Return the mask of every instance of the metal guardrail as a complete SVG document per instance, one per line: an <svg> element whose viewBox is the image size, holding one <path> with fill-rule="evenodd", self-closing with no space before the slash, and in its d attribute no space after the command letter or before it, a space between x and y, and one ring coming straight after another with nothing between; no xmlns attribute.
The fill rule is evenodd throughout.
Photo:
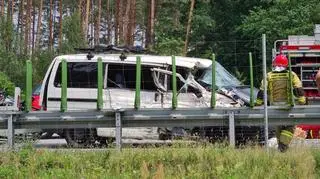
<svg viewBox="0 0 320 179"><path fill-rule="evenodd" d="M14 129L50 129L73 128L98 128L109 127L116 128L116 142L119 149L121 148L121 134L122 128L129 127L183 127L187 128L191 127L212 126L229 126L229 137L230 145L235 145L235 126L264 126L264 112L263 107L255 107L253 108L217 108L213 109L209 108L189 109L142 109L138 110L132 109L92 111L94 110L82 111L69 111L65 112L55 111L50 111L28 112L30 113L12 111L0 112L0 129L8 129L8 144L12 149L14 142ZM268 106L268 114L269 126L305 124L318 124L320 120L319 110L320 112L320 106L296 106L292 108L278 107Z"/></svg>

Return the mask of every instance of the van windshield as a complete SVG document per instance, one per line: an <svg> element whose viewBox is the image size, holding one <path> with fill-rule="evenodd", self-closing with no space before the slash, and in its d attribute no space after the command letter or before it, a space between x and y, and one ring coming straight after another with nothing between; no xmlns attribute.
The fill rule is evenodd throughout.
<svg viewBox="0 0 320 179"><path fill-rule="evenodd" d="M241 84L241 82L224 68L222 65L217 62L216 63L216 87L219 88L227 86L240 86ZM212 83L212 66L211 66L205 70L198 80L200 83L207 87L210 87L211 89Z"/></svg>

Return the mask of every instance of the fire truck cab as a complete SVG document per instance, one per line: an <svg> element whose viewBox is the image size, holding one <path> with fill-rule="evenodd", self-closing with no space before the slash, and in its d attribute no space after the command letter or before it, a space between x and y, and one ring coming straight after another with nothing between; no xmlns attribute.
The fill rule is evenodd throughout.
<svg viewBox="0 0 320 179"><path fill-rule="evenodd" d="M320 93L318 90L316 83L316 75L320 67L320 24L316 24L314 30L314 36L300 35L292 35L288 36L288 39L274 41L273 56L274 57L279 54L284 54L288 56L290 55L291 63L291 68L299 77L302 82L303 88L309 105L320 105ZM297 126L308 132L307 138L320 138L320 125L306 125L302 124Z"/></svg>

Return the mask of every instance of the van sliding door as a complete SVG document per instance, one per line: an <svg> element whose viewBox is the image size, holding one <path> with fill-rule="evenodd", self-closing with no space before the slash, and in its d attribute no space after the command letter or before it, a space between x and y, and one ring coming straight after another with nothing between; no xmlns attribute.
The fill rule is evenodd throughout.
<svg viewBox="0 0 320 179"><path fill-rule="evenodd" d="M136 77L136 64L113 64L109 63L108 66L106 85L107 87L105 91L106 95L106 108L133 108L134 106L135 93ZM141 90L140 95L141 103L141 108L161 108L161 101L157 97L158 93L157 88L153 81L151 73L151 66L143 65L141 69L142 69L141 74Z"/></svg>
<svg viewBox="0 0 320 179"><path fill-rule="evenodd" d="M95 109L97 100L97 62L67 62L67 78L68 76L67 84L68 90L67 88L67 93L68 109L72 110L91 109ZM51 81L51 86L48 90L48 108L55 109L60 109L61 93L61 63L59 63L57 67L55 75L52 82Z"/></svg>

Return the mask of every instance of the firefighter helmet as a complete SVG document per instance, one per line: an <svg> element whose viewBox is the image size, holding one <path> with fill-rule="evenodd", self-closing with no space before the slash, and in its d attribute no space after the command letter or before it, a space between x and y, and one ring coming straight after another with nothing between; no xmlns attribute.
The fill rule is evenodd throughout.
<svg viewBox="0 0 320 179"><path fill-rule="evenodd" d="M284 55L277 55L273 61L272 66L275 67L283 67L287 68L288 66L288 60L286 56Z"/></svg>

